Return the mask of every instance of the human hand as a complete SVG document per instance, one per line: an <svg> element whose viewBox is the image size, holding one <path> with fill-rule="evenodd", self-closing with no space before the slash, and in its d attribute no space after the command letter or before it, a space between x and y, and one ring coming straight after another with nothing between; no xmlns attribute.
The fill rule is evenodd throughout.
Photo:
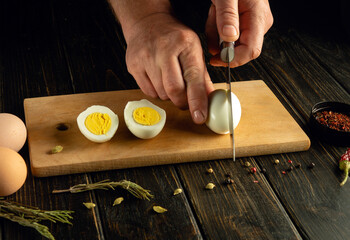
<svg viewBox="0 0 350 240"><path fill-rule="evenodd" d="M191 113L193 121L198 124L204 123L207 117L208 101L207 96L214 88L206 68L202 49L200 41L196 33L169 14L165 13L157 13L144 18L132 27L126 36L127 47L126 54L126 62L128 70L133 76L141 89L146 95L164 100L170 99L177 107L184 109L188 107Z"/></svg>
<svg viewBox="0 0 350 240"><path fill-rule="evenodd" d="M208 50L213 56L210 61L210 64L214 66L227 66L227 63L222 62L220 58L219 37L224 41L235 41L235 56L233 60L230 64L230 67L235 67L240 66L258 57L261 52L263 43L264 35L271 27L273 23L273 17L269 5L268 0L212 0L212 5L210 8L206 25L206 33L208 41Z"/></svg>

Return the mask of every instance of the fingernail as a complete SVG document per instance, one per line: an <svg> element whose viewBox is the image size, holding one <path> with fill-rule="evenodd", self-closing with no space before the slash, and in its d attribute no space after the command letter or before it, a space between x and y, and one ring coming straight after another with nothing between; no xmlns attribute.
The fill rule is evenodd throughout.
<svg viewBox="0 0 350 240"><path fill-rule="evenodd" d="M194 122L198 124L204 123L205 119L204 115L203 114L200 110L195 110L197 111L194 111L193 116L194 118Z"/></svg>
<svg viewBox="0 0 350 240"><path fill-rule="evenodd" d="M224 25L222 31L223 29L223 35L229 37L233 37L237 35L238 33L236 28L232 25Z"/></svg>

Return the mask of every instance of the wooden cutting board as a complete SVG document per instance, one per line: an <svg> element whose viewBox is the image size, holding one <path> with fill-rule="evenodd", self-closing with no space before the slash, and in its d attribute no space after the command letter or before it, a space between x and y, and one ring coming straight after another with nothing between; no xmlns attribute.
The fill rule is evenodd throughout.
<svg viewBox="0 0 350 240"><path fill-rule="evenodd" d="M27 129L31 168L33 175L39 177L115 169L198 161L231 158L232 150L230 135L219 135L214 133L204 125L196 125L192 122L189 112L177 109L171 102L148 98L139 90L115 91L55 96L24 99L25 116ZM240 100L242 108L241 120L235 131L236 157L272 154L307 150L310 146L310 140L263 81L257 80L232 83L232 90ZM138 139L130 133L125 124L123 114L124 107L128 101L144 99L144 97L165 110L167 114L167 120L164 128L160 134L152 139L146 140ZM119 127L115 136L108 143L94 143L88 140L80 133L76 121L77 115L91 105L103 105L108 107L119 116ZM65 148L59 154L50 154L51 149L57 145L61 145ZM216 88L224 88L225 84L216 84Z"/></svg>

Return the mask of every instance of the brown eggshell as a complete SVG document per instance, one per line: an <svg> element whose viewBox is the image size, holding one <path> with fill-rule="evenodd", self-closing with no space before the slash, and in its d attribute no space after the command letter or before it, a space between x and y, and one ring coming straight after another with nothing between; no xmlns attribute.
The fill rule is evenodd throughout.
<svg viewBox="0 0 350 240"><path fill-rule="evenodd" d="M27 136L27 132L26 127L22 120L16 116L12 114L6 113L0 113L0 146L5 147L12 149L17 152L22 148L25 143Z"/></svg>
<svg viewBox="0 0 350 240"><path fill-rule="evenodd" d="M3 147L0 147L0 196L6 196L10 195L14 193L22 187L26 179L27 175L27 167L23 158L15 151L11 149Z"/></svg>

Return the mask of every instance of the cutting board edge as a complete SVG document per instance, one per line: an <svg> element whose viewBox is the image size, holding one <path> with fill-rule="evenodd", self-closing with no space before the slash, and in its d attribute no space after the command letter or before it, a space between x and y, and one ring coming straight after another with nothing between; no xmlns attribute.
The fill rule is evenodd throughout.
<svg viewBox="0 0 350 240"><path fill-rule="evenodd" d="M210 150L206 150L207 154L206 157L203 157L203 151L195 151L190 154L186 153L180 154L164 155L163 161L150 161L146 158L143 162L136 161L140 157L119 159L117 163L115 159L93 162L89 164L85 163L67 164L71 167L67 169L66 165L57 166L37 167L31 162L31 171L34 177L45 177L65 175L86 173L89 172L96 172L135 168L167 165L172 164L180 164L184 163L230 159L232 156L232 149L225 148L215 152L215 154ZM285 143L286 146L276 145L284 150L278 151L268 151L263 145L259 146L254 152L249 151L249 153L244 151L244 149L241 150L242 153L236 155L237 158L242 157L260 156L267 155L306 151L311 147L311 140L308 138L298 144L296 148L285 148L291 143ZM134 161L134 165L122 166L116 166L119 162L123 162L126 161ZM176 158L180 160L168 162L167 158L175 159Z"/></svg>

